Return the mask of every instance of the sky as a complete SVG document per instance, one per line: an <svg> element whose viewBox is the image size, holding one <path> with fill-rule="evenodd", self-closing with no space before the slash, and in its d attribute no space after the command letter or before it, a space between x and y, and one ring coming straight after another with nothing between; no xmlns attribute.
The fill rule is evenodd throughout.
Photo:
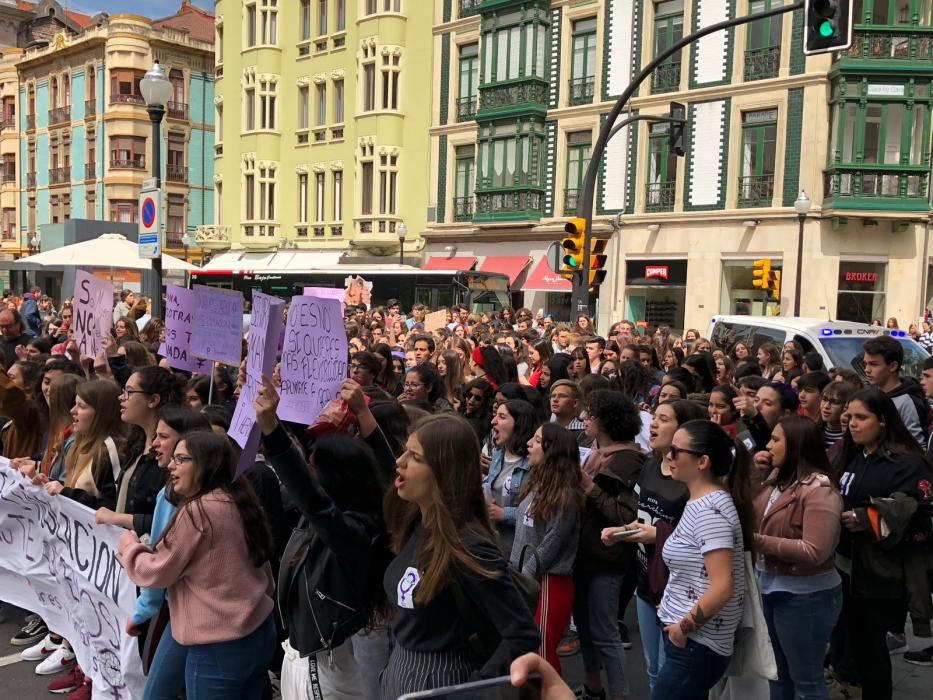
<svg viewBox="0 0 933 700"><path fill-rule="evenodd" d="M181 5L181 0L59 0L60 4L66 9L89 14L93 14L97 12L107 12L111 14L124 13L137 14L153 18L159 18L174 14ZM202 8L213 11L214 0L194 0L194 4Z"/></svg>

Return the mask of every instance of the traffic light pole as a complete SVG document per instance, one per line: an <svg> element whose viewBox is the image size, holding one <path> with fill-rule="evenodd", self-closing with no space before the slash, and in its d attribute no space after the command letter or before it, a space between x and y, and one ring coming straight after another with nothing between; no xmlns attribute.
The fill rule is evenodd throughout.
<svg viewBox="0 0 933 700"><path fill-rule="evenodd" d="M711 25L686 36L650 61L629 84L610 111L600 130L600 134L593 147L584 180L578 214L586 220L582 274L574 275L571 308L574 314L589 313L589 284L594 192L600 164L608 142L623 125L615 125L616 120L636 90L662 63L685 47L703 37L721 30L804 8L805 3L801 0L792 4L769 9L755 14L735 18Z"/></svg>

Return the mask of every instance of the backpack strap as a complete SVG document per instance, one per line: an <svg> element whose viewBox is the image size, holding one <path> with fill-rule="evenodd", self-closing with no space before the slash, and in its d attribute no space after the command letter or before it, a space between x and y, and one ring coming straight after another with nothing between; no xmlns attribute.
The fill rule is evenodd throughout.
<svg viewBox="0 0 933 700"><path fill-rule="evenodd" d="M116 445L112 437L107 437L104 442L108 452L112 470L114 480L115 484L118 480L121 472L121 464Z"/></svg>

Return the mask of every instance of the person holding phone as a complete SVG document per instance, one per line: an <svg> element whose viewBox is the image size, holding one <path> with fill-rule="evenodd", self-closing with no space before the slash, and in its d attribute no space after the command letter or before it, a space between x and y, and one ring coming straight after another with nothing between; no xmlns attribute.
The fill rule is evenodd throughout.
<svg viewBox="0 0 933 700"><path fill-rule="evenodd" d="M542 589L535 618L542 636L541 654L560 672L561 666L556 651L563 634L569 624L574 600L572 571L579 539L581 510L583 505L579 449L575 435L555 423L547 423L539 427L528 443L529 479L520 493L515 535L510 560L514 567L522 566L523 573L538 578ZM529 546L534 548L538 557L524 556Z"/></svg>
<svg viewBox="0 0 933 700"><path fill-rule="evenodd" d="M467 421L451 413L424 417L415 427L397 464L397 477L386 501L386 519L395 556L382 579L390 603L392 632L395 643L381 681L383 698L396 698L404 694L506 674L512 659L540 648L540 638L532 613L511 580L488 516L482 488L478 439ZM468 641L475 623L496 629L498 643L485 659L473 655ZM466 619L457 600L467 599L487 620Z"/></svg>

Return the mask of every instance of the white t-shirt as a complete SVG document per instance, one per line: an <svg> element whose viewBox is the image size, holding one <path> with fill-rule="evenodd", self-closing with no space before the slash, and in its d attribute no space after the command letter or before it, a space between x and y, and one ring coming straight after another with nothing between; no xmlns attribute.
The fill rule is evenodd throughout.
<svg viewBox="0 0 933 700"><path fill-rule="evenodd" d="M659 610L659 616L664 626L679 623L693 608L709 587L709 581L703 556L708 552L725 549L732 549L734 589L733 595L719 613L688 636L719 654L726 656L732 656L735 633L742 619L745 588L745 563L742 531L739 517L730 494L719 490L687 503L680 521L663 547L663 558L670 571L670 576Z"/></svg>

